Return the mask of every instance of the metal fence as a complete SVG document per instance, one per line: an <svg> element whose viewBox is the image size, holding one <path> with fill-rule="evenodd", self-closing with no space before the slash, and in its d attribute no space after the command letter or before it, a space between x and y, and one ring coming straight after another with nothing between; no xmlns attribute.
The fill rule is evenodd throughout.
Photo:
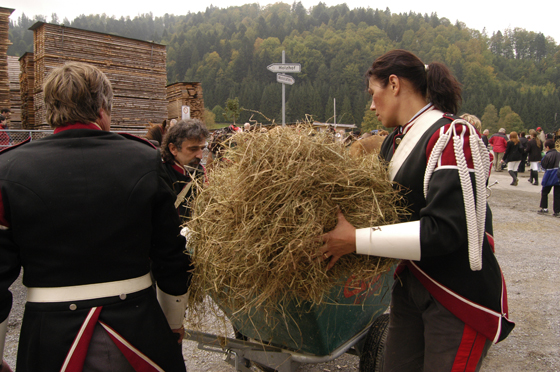
<svg viewBox="0 0 560 372"><path fill-rule="evenodd" d="M0 150L20 143L30 138L32 141L47 137L48 136L53 134L53 130L0 130ZM125 132L139 137L145 137L148 131L127 131ZM116 133L122 133L126 131L116 131Z"/></svg>

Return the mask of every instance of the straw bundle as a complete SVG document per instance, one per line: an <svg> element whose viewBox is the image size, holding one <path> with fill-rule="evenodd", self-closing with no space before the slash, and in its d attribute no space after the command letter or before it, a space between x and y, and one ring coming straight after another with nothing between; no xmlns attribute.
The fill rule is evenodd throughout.
<svg viewBox="0 0 560 372"><path fill-rule="evenodd" d="M327 293L352 273L356 279L370 280L377 275L390 269L395 260L370 256L348 255L342 257L330 271L326 271L326 263L317 258L317 252L322 243L316 238L336 227L336 214L338 206L349 222L358 228L395 223L405 211L401 204L401 197L391 186L385 167L375 155L354 159L349 157L345 148L332 140L328 134L317 133L309 126L297 126L264 133L252 132L237 134L230 139L237 144L226 152L225 159L209 175L209 183L193 202L193 219L187 224L191 232L188 244L195 268L191 290L191 301L209 294L219 303L239 312L270 306L286 301L310 301L316 305L328 300Z"/></svg>

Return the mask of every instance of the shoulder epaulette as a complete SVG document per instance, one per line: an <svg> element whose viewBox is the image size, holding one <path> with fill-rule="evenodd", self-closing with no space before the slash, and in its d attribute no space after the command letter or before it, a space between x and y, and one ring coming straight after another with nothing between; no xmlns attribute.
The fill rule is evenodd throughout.
<svg viewBox="0 0 560 372"><path fill-rule="evenodd" d="M443 117L449 119L453 121L457 119L458 119L458 117L450 113L445 113L444 112Z"/></svg>
<svg viewBox="0 0 560 372"><path fill-rule="evenodd" d="M19 147L30 142L31 142L31 138L27 138L27 139L19 143L5 148L1 150L0 151L0 155L7 152L8 151Z"/></svg>
<svg viewBox="0 0 560 372"><path fill-rule="evenodd" d="M127 133L122 132L118 132L118 134L128 139L137 141L141 143L145 144L155 149L157 149L157 147L148 140L144 138L140 137Z"/></svg>

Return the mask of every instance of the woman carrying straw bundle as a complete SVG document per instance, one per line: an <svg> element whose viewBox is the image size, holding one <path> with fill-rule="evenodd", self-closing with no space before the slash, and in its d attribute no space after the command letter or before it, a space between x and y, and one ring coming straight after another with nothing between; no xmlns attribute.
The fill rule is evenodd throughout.
<svg viewBox="0 0 560 372"><path fill-rule="evenodd" d="M448 113L456 113L461 99L461 88L447 67L439 63L425 64L412 53L402 50L393 50L375 60L367 74L372 103L371 108L385 127L395 128L382 145L380 156L388 162L390 178L400 185L412 211L410 221L390 225L360 229L354 228L339 211L337 228L321 237L325 243L319 250L330 269L342 255L354 253L403 259L399 266L392 294L388 339L385 348L384 371L442 371L461 370L478 371L490 345L505 339L515 325L509 321L503 276L493 252L492 221L491 213L486 203L485 192L489 163L488 152L471 124Z"/></svg>

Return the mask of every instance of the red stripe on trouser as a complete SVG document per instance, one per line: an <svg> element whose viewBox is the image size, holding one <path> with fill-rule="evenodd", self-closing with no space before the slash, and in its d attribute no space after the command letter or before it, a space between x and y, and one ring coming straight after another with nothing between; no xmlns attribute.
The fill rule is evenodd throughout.
<svg viewBox="0 0 560 372"><path fill-rule="evenodd" d="M456 357L453 364L451 372L474 372L482 356L484 348L487 338L469 326L465 324L463 335Z"/></svg>
<svg viewBox="0 0 560 372"><path fill-rule="evenodd" d="M99 322L105 329L112 340L122 353L136 372L165 372L161 368L129 343L113 329L103 322Z"/></svg>
<svg viewBox="0 0 560 372"><path fill-rule="evenodd" d="M82 372L87 353L94 329L101 311L102 307L95 307L91 309L74 341L63 366L60 372Z"/></svg>

